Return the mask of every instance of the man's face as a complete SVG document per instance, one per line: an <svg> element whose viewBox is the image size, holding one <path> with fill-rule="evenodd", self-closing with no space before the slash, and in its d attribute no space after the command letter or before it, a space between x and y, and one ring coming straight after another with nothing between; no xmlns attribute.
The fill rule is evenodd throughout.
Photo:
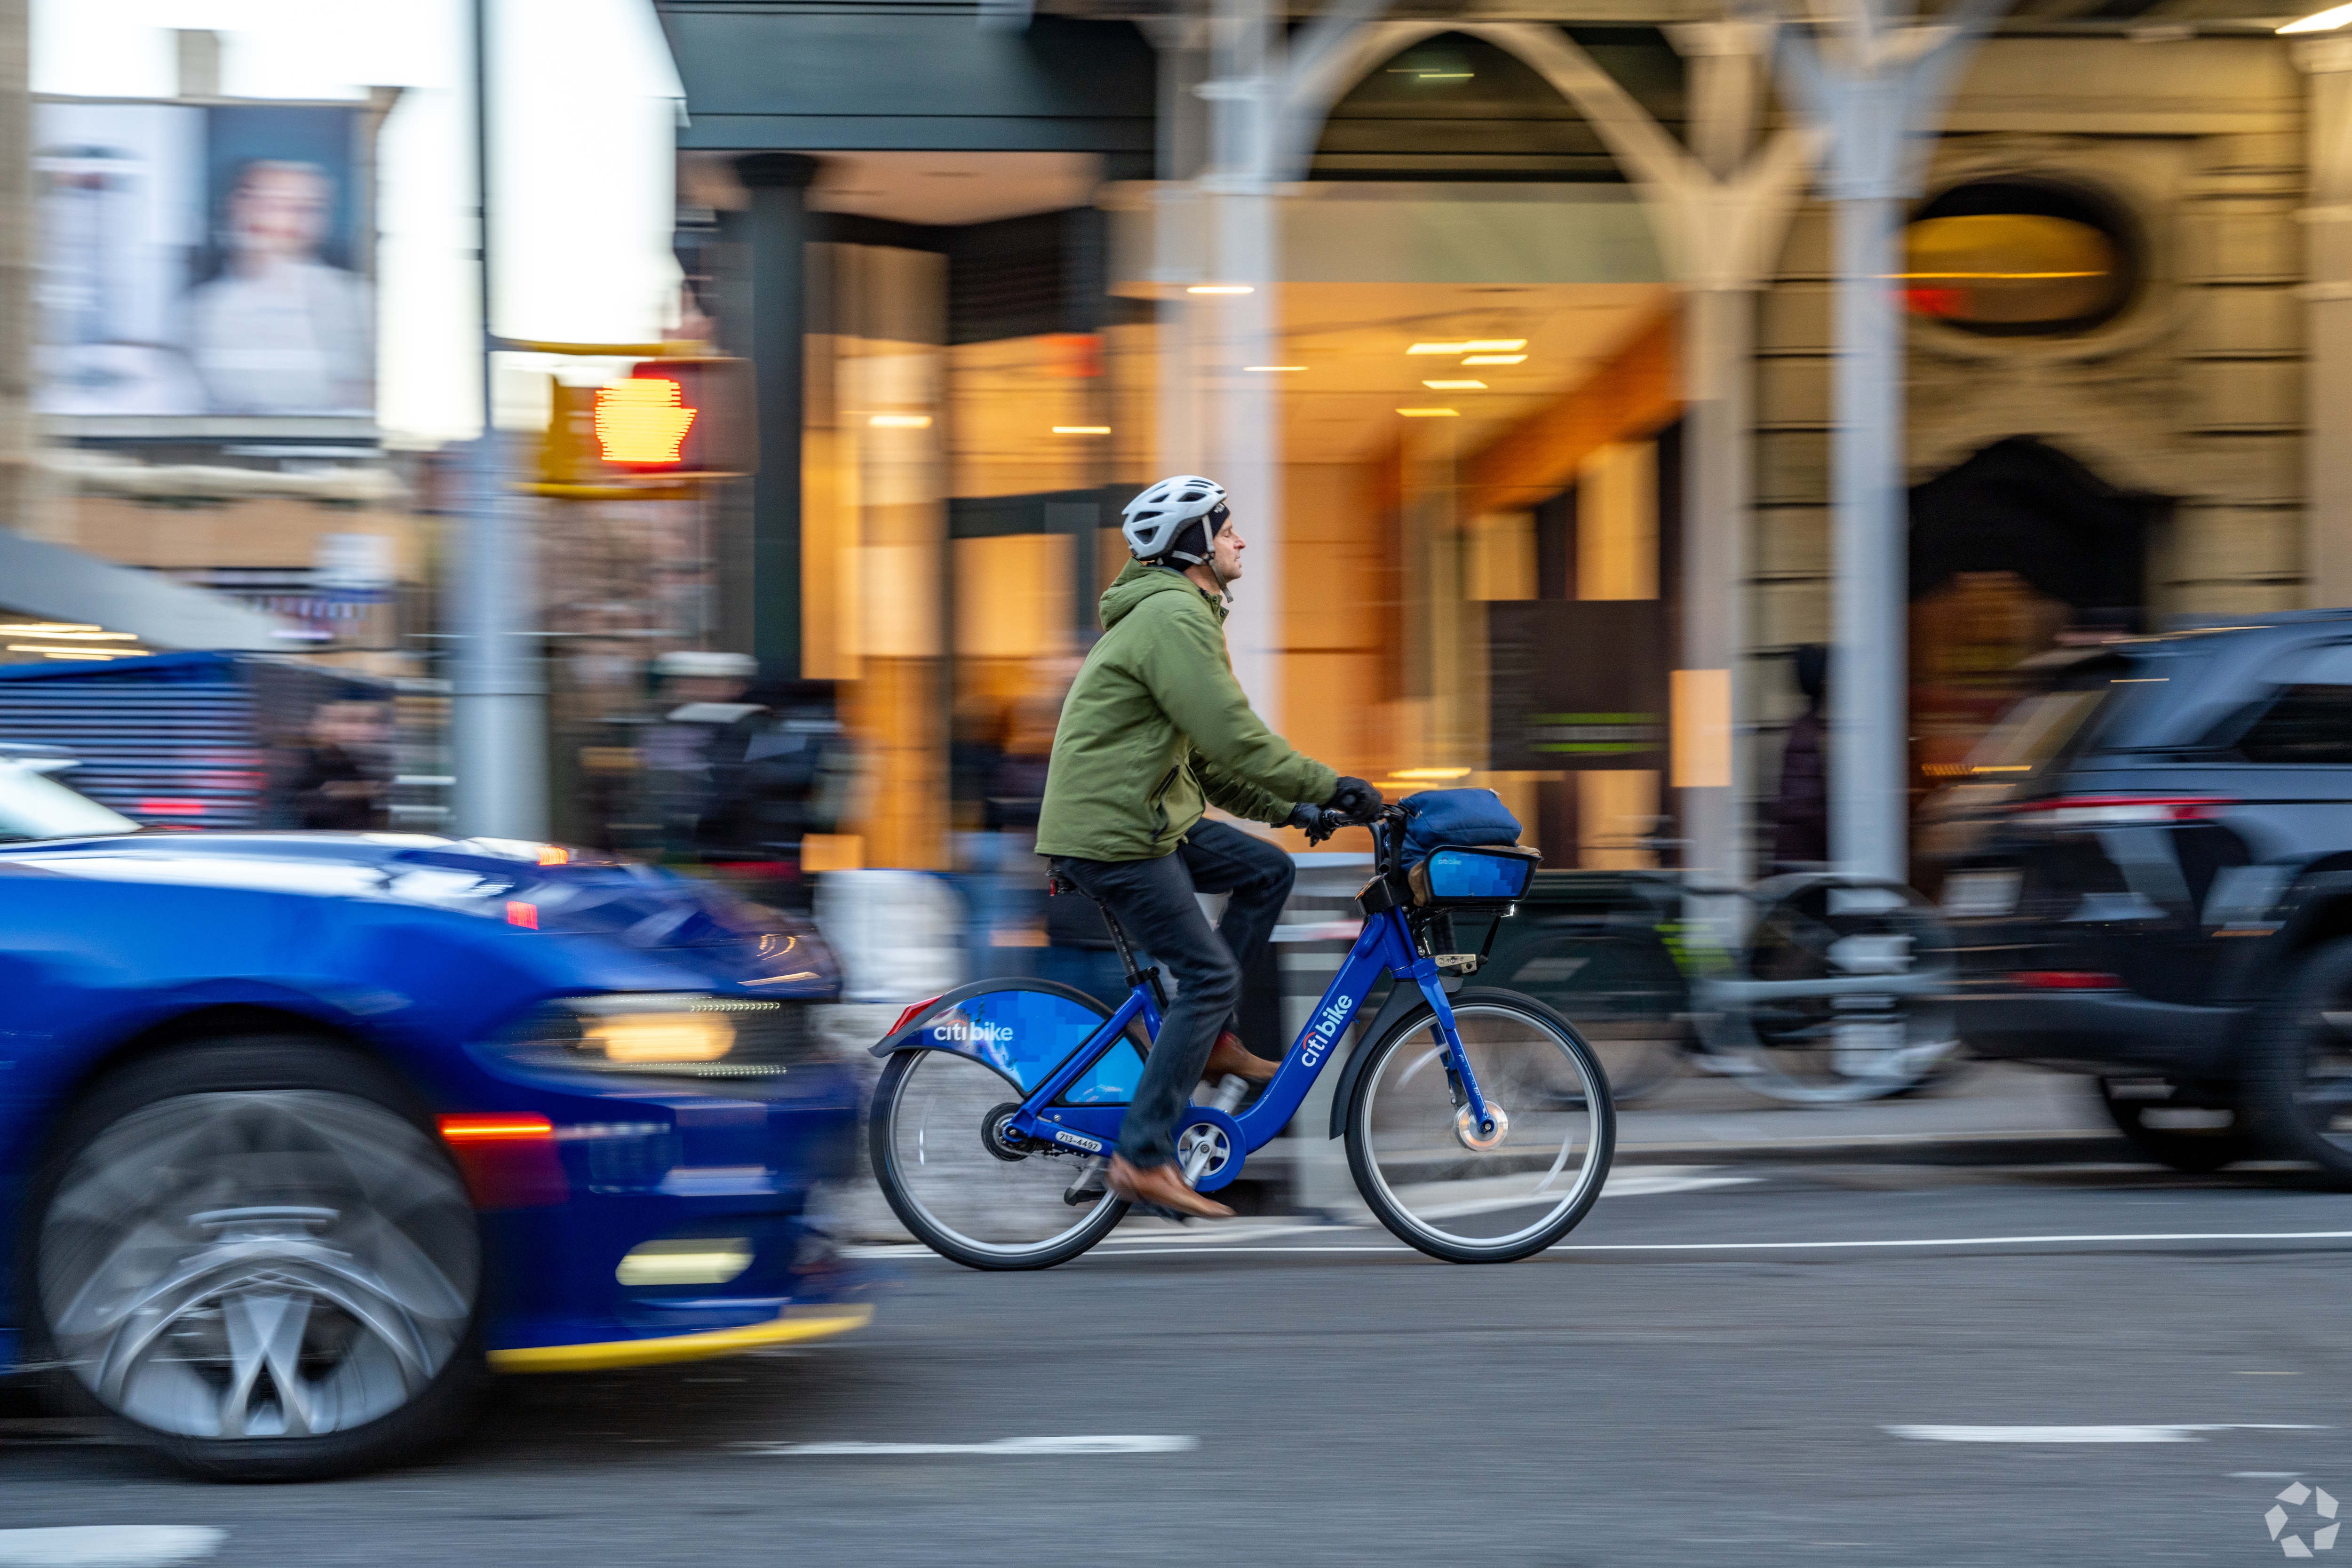
<svg viewBox="0 0 2352 1568"><path fill-rule="evenodd" d="M673 678L669 686L670 695L679 703L705 702L730 703L741 697L748 683L737 677L695 676Z"/></svg>
<svg viewBox="0 0 2352 1568"><path fill-rule="evenodd" d="M235 245L241 251L304 258L314 254L326 233L331 210L331 191L322 176L294 167L262 167L250 170L230 199L229 216Z"/></svg>
<svg viewBox="0 0 2352 1568"><path fill-rule="evenodd" d="M1218 574L1228 583L1237 580L1243 575L1242 555L1246 544L1238 533L1235 524L1230 518L1213 542L1213 555Z"/></svg>

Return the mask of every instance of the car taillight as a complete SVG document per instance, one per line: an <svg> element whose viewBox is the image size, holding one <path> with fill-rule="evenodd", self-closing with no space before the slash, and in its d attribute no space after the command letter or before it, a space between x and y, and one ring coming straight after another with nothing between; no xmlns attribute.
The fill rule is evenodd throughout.
<svg viewBox="0 0 2352 1568"><path fill-rule="evenodd" d="M2208 819L2234 803L2230 797L2142 796L2105 795L2065 797L2019 803L2008 808L2018 820L2047 827L2077 829L2164 825Z"/></svg>
<svg viewBox="0 0 2352 1568"><path fill-rule="evenodd" d="M922 1014L941 999L942 994L911 1005L903 1010L883 1037L887 1040L893 1037Z"/></svg>
<svg viewBox="0 0 2352 1568"><path fill-rule="evenodd" d="M2013 973L2010 977L2011 983L2022 989L2053 991L2117 990L2124 988L2120 976L2102 972L2073 971L2032 971Z"/></svg>

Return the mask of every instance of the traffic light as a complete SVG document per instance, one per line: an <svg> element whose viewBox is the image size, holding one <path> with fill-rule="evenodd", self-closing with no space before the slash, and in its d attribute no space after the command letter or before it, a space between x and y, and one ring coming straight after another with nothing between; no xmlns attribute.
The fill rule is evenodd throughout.
<svg viewBox="0 0 2352 1568"><path fill-rule="evenodd" d="M735 358L656 359L636 363L627 378L594 388L593 427L600 458L606 464L634 475L673 479L733 477L750 474L758 467L750 362Z"/></svg>
<svg viewBox="0 0 2352 1568"><path fill-rule="evenodd" d="M523 487L536 493L571 499L686 499L696 481L748 475L758 468L751 368L746 360L719 357L681 357L641 361L621 380L586 387L552 381L551 416L541 451L538 484Z"/></svg>

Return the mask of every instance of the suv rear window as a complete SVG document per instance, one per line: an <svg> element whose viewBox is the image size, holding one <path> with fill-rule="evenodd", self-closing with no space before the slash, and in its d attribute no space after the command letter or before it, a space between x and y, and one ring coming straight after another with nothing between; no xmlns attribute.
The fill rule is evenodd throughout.
<svg viewBox="0 0 2352 1568"><path fill-rule="evenodd" d="M2042 769L2069 746L2112 692L2111 683L2102 679L2097 685L2063 688L2032 695L2019 701L1968 755L1967 773L1986 783L2018 782Z"/></svg>
<svg viewBox="0 0 2352 1568"><path fill-rule="evenodd" d="M2249 761L2260 763L2352 764L2352 685L2299 684L2287 687L2247 730L2237 743L2237 751Z"/></svg>

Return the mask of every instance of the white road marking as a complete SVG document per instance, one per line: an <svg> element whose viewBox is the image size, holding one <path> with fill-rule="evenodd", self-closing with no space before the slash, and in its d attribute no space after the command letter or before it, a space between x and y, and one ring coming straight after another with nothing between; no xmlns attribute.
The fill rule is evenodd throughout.
<svg viewBox="0 0 2352 1568"><path fill-rule="evenodd" d="M2187 1443L2202 1441L2201 1433L2237 1430L2327 1430L2332 1428L2304 1424L2175 1424L2169 1425L2042 1426L1965 1426L1945 1425L1889 1426L1881 1428L1893 1436L1913 1440L1950 1443L2057 1444Z"/></svg>
<svg viewBox="0 0 2352 1568"><path fill-rule="evenodd" d="M0 1568L141 1568L196 1561L211 1556L226 1539L226 1532L214 1527L105 1525L0 1530Z"/></svg>
<svg viewBox="0 0 2352 1568"><path fill-rule="evenodd" d="M2224 1243L2352 1240L2352 1230L2231 1233L2100 1233L1789 1241L1712 1241L1706 1242L1556 1244L1548 1254L1706 1253L1759 1251L1803 1251L2207 1242ZM1156 1246L1123 1247L1122 1257L1220 1250L1239 1254L1391 1253L1411 1250L1400 1246L1220 1246L1213 1230L1202 1229L1199 1240L1178 1244L1175 1236L1148 1237ZM917 1243L844 1247L846 1257L871 1258L930 1255L930 1249ZM1351 1227L1318 1226L1305 1228L1334 1231Z"/></svg>
<svg viewBox="0 0 2352 1568"><path fill-rule="evenodd" d="M837 1457L977 1455L995 1457L1021 1457L1183 1452L1198 1447L1198 1439L1191 1436L1089 1436L1016 1437L975 1444L932 1444L843 1441L798 1444L746 1444L737 1451L751 1457Z"/></svg>
<svg viewBox="0 0 2352 1568"><path fill-rule="evenodd" d="M1197 1227L1147 1219L1124 1226L1097 1245L1128 1250L1147 1247L1179 1250L1231 1246L1280 1236L1336 1233L1366 1229L1365 1226L1314 1221L1265 1223ZM1666 1194L1762 1181L1756 1176L1707 1174L1713 1166L1666 1166L1612 1173L1601 1194L1604 1198ZM876 1258L925 1255L931 1250L918 1242L844 1247L841 1250L847 1258ZM1416 1210L1429 1216L1478 1212L1475 1206L1450 1206L1437 1210ZM1486 1207L1513 1206L1531 1200L1522 1195L1482 1205ZM1380 1247L1362 1250L1394 1251L1396 1247Z"/></svg>
<svg viewBox="0 0 2352 1568"><path fill-rule="evenodd" d="M1707 1174L1708 1167L1668 1167L1620 1171L1612 1170L1601 1194L1603 1198L1664 1194L1758 1182L1763 1179L1756 1176Z"/></svg>

